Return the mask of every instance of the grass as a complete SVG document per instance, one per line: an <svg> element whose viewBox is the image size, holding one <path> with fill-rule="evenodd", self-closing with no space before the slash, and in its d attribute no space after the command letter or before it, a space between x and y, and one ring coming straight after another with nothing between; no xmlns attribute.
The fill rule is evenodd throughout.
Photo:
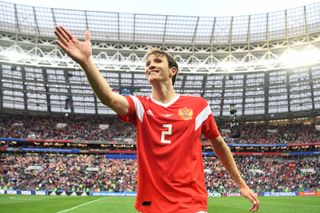
<svg viewBox="0 0 320 213"><path fill-rule="evenodd" d="M58 196L40 196L18 195L0 195L0 212L3 213L88 213L95 212L118 213L135 213L134 205L135 197L100 197ZM320 213L320 197L259 197L261 202L260 213ZM249 213L250 204L247 200L241 197L215 197L209 199L208 213Z"/></svg>

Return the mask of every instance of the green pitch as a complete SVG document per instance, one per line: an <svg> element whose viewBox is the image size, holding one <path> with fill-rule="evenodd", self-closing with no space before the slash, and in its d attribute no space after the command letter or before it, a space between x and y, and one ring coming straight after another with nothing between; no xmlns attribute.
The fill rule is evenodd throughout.
<svg viewBox="0 0 320 213"><path fill-rule="evenodd" d="M134 205L135 197L84 197L62 196L38 196L16 195L0 195L0 212L3 213L90 213L94 212L115 213L135 213ZM320 213L320 197L259 197L261 202L260 213ZM208 213L248 213L250 206L249 202L243 198L239 197L224 197L216 198L209 198L209 206Z"/></svg>

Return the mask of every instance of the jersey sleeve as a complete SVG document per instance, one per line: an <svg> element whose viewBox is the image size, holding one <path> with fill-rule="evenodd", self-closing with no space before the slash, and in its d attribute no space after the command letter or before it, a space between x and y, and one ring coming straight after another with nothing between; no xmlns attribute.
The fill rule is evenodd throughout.
<svg viewBox="0 0 320 213"><path fill-rule="evenodd" d="M212 112L208 117L203 123L202 128L202 134L208 139L214 139L221 135L220 134L216 123Z"/></svg>
<svg viewBox="0 0 320 213"><path fill-rule="evenodd" d="M129 104L128 110L128 114L124 116L118 115L119 119L125 122L130 122L128 123L134 124L136 123L136 119L135 106L134 102L131 96L125 96L125 97L127 100Z"/></svg>
<svg viewBox="0 0 320 213"><path fill-rule="evenodd" d="M202 104L206 106L205 107L200 114L201 114L202 119L201 126L201 131L204 136L208 139L214 139L220 135L217 125L215 121L213 113L208 103L205 99L202 99ZM199 123L198 125L200 125Z"/></svg>

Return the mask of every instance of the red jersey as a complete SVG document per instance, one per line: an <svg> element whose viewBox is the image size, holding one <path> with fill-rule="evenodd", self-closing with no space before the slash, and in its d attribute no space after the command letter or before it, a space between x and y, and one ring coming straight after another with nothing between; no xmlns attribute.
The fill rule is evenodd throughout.
<svg viewBox="0 0 320 213"><path fill-rule="evenodd" d="M220 135L215 122L213 114L206 100L201 97L177 95L170 103L163 104L154 100L150 97L134 96L127 96L129 107L129 111L127 116L119 116L122 120L127 121L136 125L137 136L137 152L138 170L137 197L135 206L138 211L145 213L193 213L207 210L207 193L205 183L204 169L202 157L202 146L200 138L202 133L207 138L215 138Z"/></svg>

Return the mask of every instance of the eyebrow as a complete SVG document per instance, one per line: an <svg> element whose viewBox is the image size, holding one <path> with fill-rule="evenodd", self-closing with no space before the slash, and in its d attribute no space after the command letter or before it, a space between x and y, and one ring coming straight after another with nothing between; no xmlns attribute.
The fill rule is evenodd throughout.
<svg viewBox="0 0 320 213"><path fill-rule="evenodd" d="M162 60L160 61L164 60L162 58L164 57L159 56L161 57L156 56L156 58L155 56L153 60ZM146 62L146 65L150 63L151 60L148 59Z"/></svg>

